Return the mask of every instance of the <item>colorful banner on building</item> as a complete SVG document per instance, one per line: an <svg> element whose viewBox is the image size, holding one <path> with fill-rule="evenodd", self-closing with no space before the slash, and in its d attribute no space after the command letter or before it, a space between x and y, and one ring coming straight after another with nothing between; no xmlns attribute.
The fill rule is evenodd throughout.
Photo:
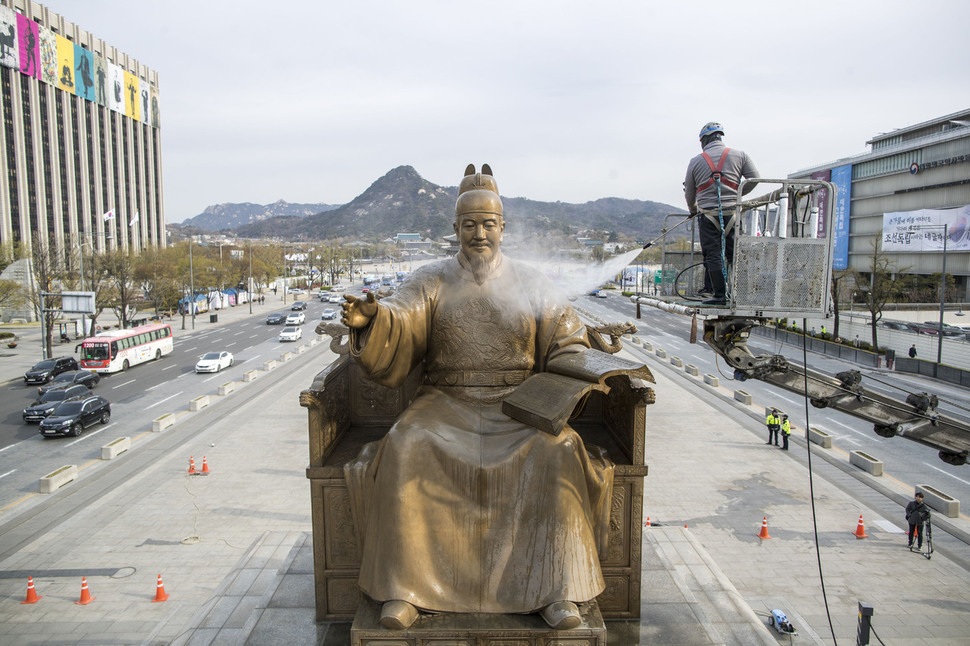
<svg viewBox="0 0 970 646"><path fill-rule="evenodd" d="M19 48L20 73L36 78L40 78L40 63L39 44L38 25L21 14L17 14L17 21Z"/></svg>
<svg viewBox="0 0 970 646"><path fill-rule="evenodd" d="M17 15L14 11L7 7L0 6L0 65L11 68L20 69L19 57L20 53L17 35Z"/></svg>
<svg viewBox="0 0 970 646"><path fill-rule="evenodd" d="M835 185L837 192L835 203L835 212L833 216L833 270L844 270L848 268L849 229L851 210L851 194L852 164L831 169L831 182Z"/></svg>
<svg viewBox="0 0 970 646"><path fill-rule="evenodd" d="M828 198L828 188L818 191L818 201L819 209L817 225L817 238L826 238L826 229L828 222L828 218L832 215L827 212ZM831 170L817 172L812 174L810 179L825 181L831 181Z"/></svg>
<svg viewBox="0 0 970 646"><path fill-rule="evenodd" d="M38 28L40 43L40 53L41 73L40 80L51 85L57 85L57 41L56 34L46 27L40 26Z"/></svg>
<svg viewBox="0 0 970 646"><path fill-rule="evenodd" d="M123 114L125 113L125 105L124 86L125 74L123 69L119 66L112 63L108 63L108 78L109 96L108 107L114 111Z"/></svg>
<svg viewBox="0 0 970 646"><path fill-rule="evenodd" d="M108 79L108 69L106 60L100 55L96 53L93 56L95 87L95 95L94 100L99 105L108 107L108 94L109 90Z"/></svg>
<svg viewBox="0 0 970 646"><path fill-rule="evenodd" d="M60 35L56 33L57 51L57 87L67 92L74 93L74 43Z"/></svg>
<svg viewBox="0 0 970 646"><path fill-rule="evenodd" d="M94 101L95 95L95 86L93 53L75 43L74 48L75 90L75 94L90 101Z"/></svg>
<svg viewBox="0 0 970 646"><path fill-rule="evenodd" d="M152 125L149 103L150 105L150 92L147 84L142 84L140 90L141 120L147 125Z"/></svg>
<svg viewBox="0 0 970 646"><path fill-rule="evenodd" d="M894 252L941 252L944 247L944 239L948 251L970 251L970 205L949 209L923 209L914 211L886 213L883 218L882 250Z"/></svg>
<svg viewBox="0 0 970 646"><path fill-rule="evenodd" d="M128 71L124 71L125 105L125 114L131 118L136 120L140 120L140 90L138 77Z"/></svg>

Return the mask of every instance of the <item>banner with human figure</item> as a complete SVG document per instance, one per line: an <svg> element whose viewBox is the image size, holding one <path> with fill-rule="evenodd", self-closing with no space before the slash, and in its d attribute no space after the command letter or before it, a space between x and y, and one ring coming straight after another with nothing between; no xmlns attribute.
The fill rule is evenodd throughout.
<svg viewBox="0 0 970 646"><path fill-rule="evenodd" d="M119 66L112 63L108 63L109 76L108 89L109 98L108 107L113 111L123 114L125 114L125 96L124 91L125 71Z"/></svg>
<svg viewBox="0 0 970 646"><path fill-rule="evenodd" d="M135 120L140 120L140 89L139 78L135 75L127 71L124 71L125 114L129 117Z"/></svg>
<svg viewBox="0 0 970 646"><path fill-rule="evenodd" d="M17 33L17 14L8 7L0 6L0 65L11 68L19 69L20 65L19 61L20 51Z"/></svg>
<svg viewBox="0 0 970 646"><path fill-rule="evenodd" d="M75 90L75 94L90 101L94 101L95 97L94 58L93 53L75 43L74 48Z"/></svg>
<svg viewBox="0 0 970 646"><path fill-rule="evenodd" d="M94 77L95 81L94 100L97 104L105 107L109 106L108 96L109 88L108 68L106 59L97 53L93 53L93 57Z"/></svg>
<svg viewBox="0 0 970 646"><path fill-rule="evenodd" d="M75 75L74 62L75 55L74 48L74 43L60 35L56 33L57 51L57 87L72 94L75 92L74 73Z"/></svg>
<svg viewBox="0 0 970 646"><path fill-rule="evenodd" d="M21 73L36 78L40 78L40 47L37 23L20 14L17 14L17 29L18 33L20 69Z"/></svg>
<svg viewBox="0 0 970 646"><path fill-rule="evenodd" d="M970 204L961 207L946 209L924 209L913 211L885 213L883 218L882 250L892 252L943 252L945 237L947 251L970 251Z"/></svg>

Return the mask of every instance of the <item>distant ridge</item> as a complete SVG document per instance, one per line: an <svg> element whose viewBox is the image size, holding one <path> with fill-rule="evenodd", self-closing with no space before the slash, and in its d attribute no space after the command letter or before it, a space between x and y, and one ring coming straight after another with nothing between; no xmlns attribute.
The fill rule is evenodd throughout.
<svg viewBox="0 0 970 646"><path fill-rule="evenodd" d="M208 207L204 213L181 224L214 231L228 229L243 237L254 237L313 240L350 237L374 241L391 237L400 232L419 233L425 237L436 239L452 234L457 187L443 187L424 180L413 167L405 165L394 168L371 184L364 192L347 204L337 206L321 204L289 204L281 200L273 205L225 204ZM509 233L552 230L562 233L573 233L589 229L613 232L624 237L645 238L660 233L664 215L685 211L663 203L607 197L582 204L537 201L526 198L502 197ZM216 224L218 228L207 226L208 221Z"/></svg>

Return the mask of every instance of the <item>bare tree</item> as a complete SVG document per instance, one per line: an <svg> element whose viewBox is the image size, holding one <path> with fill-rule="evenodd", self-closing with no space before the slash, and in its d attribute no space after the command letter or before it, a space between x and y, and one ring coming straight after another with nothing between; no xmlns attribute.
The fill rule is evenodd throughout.
<svg viewBox="0 0 970 646"><path fill-rule="evenodd" d="M60 315L60 311L55 308L59 300L53 293L55 288L60 288L64 273L60 267L55 244L34 232L31 252L31 263L32 273L31 278L23 289L23 298L31 303L39 320L41 320L44 328L44 355L46 359L52 357L53 327Z"/></svg>
<svg viewBox="0 0 970 646"><path fill-rule="evenodd" d="M865 297L865 304L870 314L870 319L872 346L874 350L878 350L878 341L877 337L878 323L881 319L885 305L898 297L901 291L902 280L900 276L908 270L896 268L893 260L882 248L880 238L872 242L872 253L869 257L868 277L863 276L861 272L855 272L856 282L861 286L868 284L868 289L863 292ZM890 269L896 269L897 273L893 273Z"/></svg>
<svg viewBox="0 0 970 646"><path fill-rule="evenodd" d="M114 308L122 328L129 328L129 321L135 310L133 305L136 295L141 294L135 275L135 257L129 250L111 250L99 258L110 285L109 305Z"/></svg>

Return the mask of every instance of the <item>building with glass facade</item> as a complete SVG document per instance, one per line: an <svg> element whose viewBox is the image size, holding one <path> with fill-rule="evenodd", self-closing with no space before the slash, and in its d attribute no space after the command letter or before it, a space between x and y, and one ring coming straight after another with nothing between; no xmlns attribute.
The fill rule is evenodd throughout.
<svg viewBox="0 0 970 646"><path fill-rule="evenodd" d="M0 145L0 246L30 246L36 238L50 241L69 265L81 246L99 252L111 249L139 250L166 243L157 72L38 3L27 0L0 0L0 109L3 121Z"/></svg>
<svg viewBox="0 0 970 646"><path fill-rule="evenodd" d="M945 252L946 273L955 277L959 301L968 301L968 277L970 273L970 108L875 136L867 142L869 152L799 171L790 177L831 180L838 188L835 212L826 216L833 218L835 269L855 269L864 275L869 273L875 244L887 254L895 271L908 274L930 275L942 272Z"/></svg>

